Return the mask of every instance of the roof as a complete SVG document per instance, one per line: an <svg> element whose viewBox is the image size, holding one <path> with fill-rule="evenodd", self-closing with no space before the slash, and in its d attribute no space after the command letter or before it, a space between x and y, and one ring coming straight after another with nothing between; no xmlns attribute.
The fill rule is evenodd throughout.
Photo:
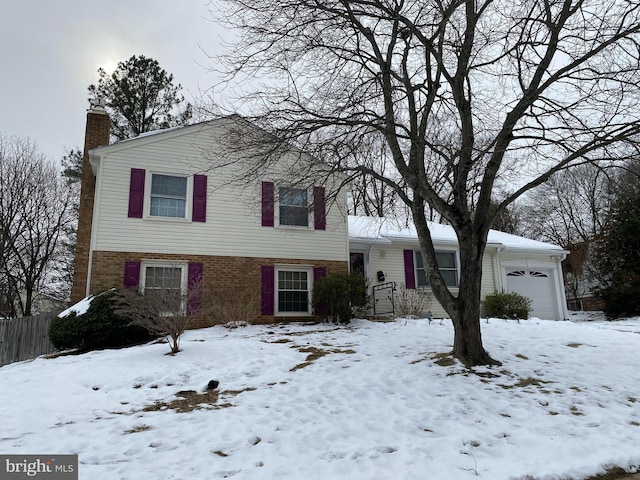
<svg viewBox="0 0 640 480"><path fill-rule="evenodd" d="M354 216L349 216L349 239L353 242L359 242L371 244L378 243L409 242L409 243L418 242L418 236L414 225L410 222L402 222L398 219L390 218ZM508 250L517 250L556 253L560 254L568 252L559 246L493 230L489 230L487 245ZM432 222L428 222L429 229L434 243L439 244L457 245L458 241L454 229L450 226Z"/></svg>

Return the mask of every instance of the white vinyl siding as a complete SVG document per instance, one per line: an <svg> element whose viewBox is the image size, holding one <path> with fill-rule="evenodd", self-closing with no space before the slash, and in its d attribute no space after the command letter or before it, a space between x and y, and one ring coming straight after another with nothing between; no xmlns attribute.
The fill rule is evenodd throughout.
<svg viewBox="0 0 640 480"><path fill-rule="evenodd" d="M219 127L186 127L191 134L179 135L173 132L159 135L163 138L153 141L153 135L136 141L135 146L125 149L126 142L120 147L116 144L106 148L108 152L101 157L97 179L96 215L94 221L93 250L131 252L158 252L162 253L269 258L331 260L348 262L347 222L344 215L346 196L339 198L337 203L327 203L327 230L315 230L311 228L262 228L260 212L261 185L259 181L251 188L239 188L236 167L215 169L208 172L207 222L171 222L164 218L147 216L143 219L127 219L130 167L146 169L145 202L148 202L150 187L150 172L184 176L188 178L187 218L190 218L193 173L205 172L212 163L203 157L203 151L216 155L211 149L212 139L225 138L224 120ZM296 156L283 163L282 170L286 171L299 160ZM145 203L145 213L149 211L149 204Z"/></svg>
<svg viewBox="0 0 640 480"><path fill-rule="evenodd" d="M376 280L376 271L383 271L385 275L385 282L394 282L398 285L405 283L404 260L403 251L406 249L416 250L417 246L416 243L398 243L391 245L376 245L372 247L368 259L368 271L369 283L371 286L383 283ZM483 258L483 270L481 290L482 297L495 291L492 258L494 250L488 249ZM433 298L430 310L436 318L448 317L448 315L433 296ZM455 252L455 246L436 245L437 251L446 251ZM454 288L451 292L457 296L458 289Z"/></svg>

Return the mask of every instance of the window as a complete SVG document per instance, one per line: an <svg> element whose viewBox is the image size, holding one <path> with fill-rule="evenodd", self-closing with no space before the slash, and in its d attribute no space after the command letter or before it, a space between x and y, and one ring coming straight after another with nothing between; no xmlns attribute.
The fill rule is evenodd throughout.
<svg viewBox="0 0 640 480"><path fill-rule="evenodd" d="M279 190L279 221L280 225L295 226L309 226L309 215L307 190L303 189L288 187L281 187Z"/></svg>
<svg viewBox="0 0 640 480"><path fill-rule="evenodd" d="M458 272L456 252L452 251L435 251L438 268L444 279L447 286L452 287L458 287ZM416 251L415 254L416 282L418 287L425 287L429 286L426 268L420 251Z"/></svg>
<svg viewBox="0 0 640 480"><path fill-rule="evenodd" d="M152 174L151 179L150 208L150 216L155 217L186 218L187 202L187 178L185 177L160 174Z"/></svg>
<svg viewBox="0 0 640 480"><path fill-rule="evenodd" d="M183 308L182 301L185 284L184 277L184 267L179 265L148 264L150 265L144 265L143 290L144 295L155 295L166 307L167 312L175 312L179 311Z"/></svg>
<svg viewBox="0 0 640 480"><path fill-rule="evenodd" d="M310 313L310 275L308 270L298 270L282 269L277 271L277 309L279 313L287 312L306 313Z"/></svg>

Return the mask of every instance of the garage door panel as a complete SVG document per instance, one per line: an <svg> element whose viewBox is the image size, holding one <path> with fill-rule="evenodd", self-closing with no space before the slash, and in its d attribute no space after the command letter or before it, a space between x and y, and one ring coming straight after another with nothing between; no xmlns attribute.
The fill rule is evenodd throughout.
<svg viewBox="0 0 640 480"><path fill-rule="evenodd" d="M511 268L506 271L507 280L506 285L507 291L518 293L532 300L532 316L539 317L545 319L557 319L555 289L551 271L545 270L526 268Z"/></svg>

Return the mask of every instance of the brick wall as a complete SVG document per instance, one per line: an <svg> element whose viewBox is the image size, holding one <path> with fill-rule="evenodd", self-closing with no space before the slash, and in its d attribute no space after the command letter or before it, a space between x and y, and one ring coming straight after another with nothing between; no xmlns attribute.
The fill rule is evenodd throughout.
<svg viewBox="0 0 640 480"><path fill-rule="evenodd" d="M261 265L289 264L293 265L298 264L326 268L327 273L346 273L348 268L347 262L311 260L297 260L270 258L232 257L213 256L134 253L102 251L94 251L93 256L91 279L91 293L115 287L123 287L124 265L126 261L172 260L176 262L203 263L203 294L205 298L216 295L216 292L241 291L248 288L259 299L261 295ZM272 323L278 321L308 321L311 317L279 317L260 315L253 320L254 323ZM195 317L191 325L192 328L211 326L213 321L205 315Z"/></svg>
<svg viewBox="0 0 640 480"><path fill-rule="evenodd" d="M76 245L73 282L71 296L71 303L75 303L85 297L91 234L95 186L96 180L89 162L88 152L92 149L109 144L110 118L103 109L93 109L87 113L84 150L79 208L79 214Z"/></svg>

